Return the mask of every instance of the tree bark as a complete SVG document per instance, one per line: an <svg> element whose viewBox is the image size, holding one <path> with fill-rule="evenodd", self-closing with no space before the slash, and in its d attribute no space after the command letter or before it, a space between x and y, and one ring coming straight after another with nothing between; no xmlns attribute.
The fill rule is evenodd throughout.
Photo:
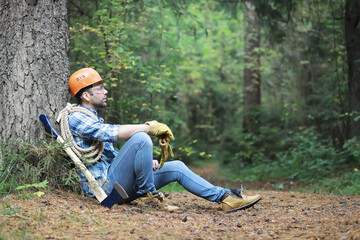
<svg viewBox="0 0 360 240"><path fill-rule="evenodd" d="M48 114L50 118L54 119L57 112L63 108L69 98L67 80L69 76L68 39L68 30L66 0L0 0L0 17L1 21L0 30L0 122L0 143L5 144L10 140L25 142L34 142L45 131L38 119L38 115L42 113Z"/></svg>
<svg viewBox="0 0 360 240"><path fill-rule="evenodd" d="M345 8L345 36L347 56L348 70L349 103L350 108L349 112L356 111L360 113L360 0L347 0ZM354 121L352 118L350 121L349 133L349 137L360 136L360 121Z"/></svg>
<svg viewBox="0 0 360 240"><path fill-rule="evenodd" d="M252 1L245 1L246 9L244 15L245 34L244 49L244 61L245 65L244 72L244 111L243 124L244 132L253 132L254 129L257 129L257 125L259 124L259 120L257 110L257 108L260 104L261 99L260 90L261 79L260 70L260 53L259 55L260 39L259 18L254 5L253 6Z"/></svg>

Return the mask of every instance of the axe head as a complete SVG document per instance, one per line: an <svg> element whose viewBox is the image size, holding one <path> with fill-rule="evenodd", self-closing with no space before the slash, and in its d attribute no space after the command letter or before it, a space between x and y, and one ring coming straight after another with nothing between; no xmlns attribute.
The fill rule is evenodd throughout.
<svg viewBox="0 0 360 240"><path fill-rule="evenodd" d="M45 114L40 114L39 117L40 120L43 124L47 132L51 133L55 140L60 136L57 131L53 128L47 115Z"/></svg>
<svg viewBox="0 0 360 240"><path fill-rule="evenodd" d="M121 185L116 182L115 183L113 189L111 192L100 204L106 207L110 208L115 204L120 203L124 203L129 197L125 190L121 187Z"/></svg>

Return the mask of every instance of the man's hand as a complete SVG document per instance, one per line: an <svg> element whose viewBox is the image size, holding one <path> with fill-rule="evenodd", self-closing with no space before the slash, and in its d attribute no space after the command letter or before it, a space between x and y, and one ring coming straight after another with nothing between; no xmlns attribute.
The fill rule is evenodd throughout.
<svg viewBox="0 0 360 240"><path fill-rule="evenodd" d="M159 164L157 160L153 160L153 170L156 171L154 170L158 169Z"/></svg>
<svg viewBox="0 0 360 240"><path fill-rule="evenodd" d="M174 138L173 134L168 126L162 123L160 123L154 120L155 121L151 121L144 123L150 126L149 130L147 132L149 135L158 137L159 138L165 138L170 140L174 140Z"/></svg>
<svg viewBox="0 0 360 240"><path fill-rule="evenodd" d="M170 139L164 138L160 139L159 138L159 142L161 149L161 157L160 164L158 168L159 170L163 166L165 162L168 159L169 153L171 157L174 158L174 154L173 154L171 146L169 144Z"/></svg>

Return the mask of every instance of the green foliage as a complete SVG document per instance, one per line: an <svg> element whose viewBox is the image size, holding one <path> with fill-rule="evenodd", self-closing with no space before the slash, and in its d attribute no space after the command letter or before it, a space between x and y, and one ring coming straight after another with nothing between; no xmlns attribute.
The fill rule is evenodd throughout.
<svg viewBox="0 0 360 240"><path fill-rule="evenodd" d="M150 1L143 5L135 2L122 4L118 1L103 1L95 12L90 10L91 18L84 21L79 21L73 24L70 28L73 37L71 43L72 50L71 58L76 61L71 65L73 70L86 66L95 67L107 81L109 92L109 106L107 114L108 121L121 120L121 122L134 123L161 115L166 121L166 114L163 107L166 99L171 98L172 92L171 70L165 61L157 56L164 54L168 55L169 48L153 47L149 48L148 42L163 36L167 32L159 22L158 14L164 13L160 9L148 7L154 3ZM166 91L169 97L163 99L161 95ZM86 1L78 4L86 6ZM165 11L164 14L171 14L171 11ZM148 26L149 22L157 27ZM84 55L90 57L80 58Z"/></svg>
<svg viewBox="0 0 360 240"><path fill-rule="evenodd" d="M360 164L360 141L358 137L353 137L355 138L350 139L344 144L344 148L349 151L349 152L357 163Z"/></svg>
<svg viewBox="0 0 360 240"><path fill-rule="evenodd" d="M258 153L254 156L263 156L252 160L252 165L241 165L236 169L238 179L233 179L238 181L249 180L278 180L295 181L307 184L313 184L323 179L336 176L337 171L340 175L344 166L348 158L348 153L335 148L321 137L313 128L299 128L297 132L288 133L287 137L282 136L278 139L273 138L272 151L275 153L273 161L265 156L266 151ZM249 153L256 152L257 147L253 148L249 143ZM259 140L261 145L261 139L254 139Z"/></svg>
<svg viewBox="0 0 360 240"><path fill-rule="evenodd" d="M35 195L39 197L43 195L44 194L45 194L44 192L39 190L41 188L45 189L48 182L49 181L45 180L40 183L28 184L22 185L24 186L20 186L16 188L15 189L15 190L28 189L36 189L36 192L32 193Z"/></svg>
<svg viewBox="0 0 360 240"><path fill-rule="evenodd" d="M64 189L68 189L80 192L80 187L78 183L78 176L72 163L63 155L62 146L55 142L50 143L42 141L35 145L24 143L19 143L13 142L5 147L0 144L0 150L2 153L2 159L0 167L2 170L0 176L0 195L22 189L38 189L47 186ZM42 194L40 190L35 191L36 195Z"/></svg>
<svg viewBox="0 0 360 240"><path fill-rule="evenodd" d="M318 193L328 193L336 195L359 195L360 191L360 173L359 171L356 167L355 169L349 172L347 172L340 177L332 178L325 178L323 179L317 184L313 187L311 189Z"/></svg>
<svg viewBox="0 0 360 240"><path fill-rule="evenodd" d="M321 139L319 135L315 133L312 129L308 130L307 129L300 134L296 134L294 142L288 151L278 154L278 163L282 170L286 170L278 174L279 177L287 177L291 179L313 183L328 176L343 164L346 160L346 156L336 150L332 145Z"/></svg>

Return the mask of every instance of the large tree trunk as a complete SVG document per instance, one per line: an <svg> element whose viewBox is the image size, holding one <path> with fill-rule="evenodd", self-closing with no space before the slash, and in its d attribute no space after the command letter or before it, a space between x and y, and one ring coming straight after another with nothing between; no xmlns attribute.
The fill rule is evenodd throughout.
<svg viewBox="0 0 360 240"><path fill-rule="evenodd" d="M69 74L68 45L69 41L68 32L66 0L0 0L0 17L1 21L0 30L0 122L0 143L6 144L9 140L28 142L34 142L44 131L38 119L39 113L46 113L53 119L58 111L65 105L69 95L67 81Z"/></svg>
<svg viewBox="0 0 360 240"><path fill-rule="evenodd" d="M350 112L355 111L360 112L360 0L346 0L345 17L345 35L347 55L348 67L348 80L350 107ZM349 137L360 136L360 121L354 121L352 118L350 121Z"/></svg>
<svg viewBox="0 0 360 240"><path fill-rule="evenodd" d="M252 1L245 1L246 9L244 15L245 34L244 49L244 60L245 64L244 73L244 111L243 124L244 132L252 132L258 128L259 120L258 112L257 111L260 104L260 85L261 81L260 68L260 55L258 50L260 46L260 35L259 18L254 5L253 6Z"/></svg>

